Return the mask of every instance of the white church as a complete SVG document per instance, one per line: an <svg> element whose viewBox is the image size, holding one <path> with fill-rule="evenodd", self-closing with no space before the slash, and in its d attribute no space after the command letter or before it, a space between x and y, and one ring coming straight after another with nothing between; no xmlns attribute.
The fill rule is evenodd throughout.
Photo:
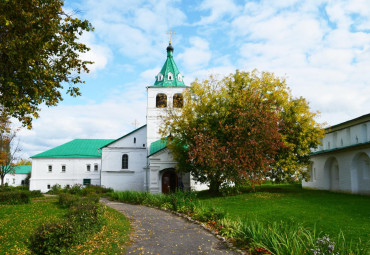
<svg viewBox="0 0 370 255"><path fill-rule="evenodd" d="M168 107L181 108L183 104L183 92L186 88L183 78L176 65L173 58L173 48L170 43L167 49L167 58L153 85L147 87L147 124L115 140L103 139L77 139L36 155L32 156L32 167L30 183L30 189L46 192L54 185L71 186L76 184L85 185L100 185L118 190L148 191L154 193L168 193L178 188L186 190L196 190L207 189L206 185L201 185L194 182L189 174L178 174L175 170L176 164L159 133L161 122L161 117ZM312 152L310 174L311 180L301 182L304 188L318 189L363 194L370 194L370 114L327 128L327 133L322 142L322 146Z"/></svg>
<svg viewBox="0 0 370 255"><path fill-rule="evenodd" d="M29 189L47 192L53 185L70 186L77 184L86 185L100 185L118 190L149 191L153 193L168 193L178 188L186 190L207 188L207 185L199 185L192 181L189 174L178 174L175 170L176 164L166 146L166 142L161 140L159 132L161 117L165 112L167 107L181 108L183 104L183 92L186 86L173 58L173 49L171 42L167 48L167 58L153 85L147 87L147 124L115 140L103 139L77 139L36 155L32 156L32 169Z"/></svg>

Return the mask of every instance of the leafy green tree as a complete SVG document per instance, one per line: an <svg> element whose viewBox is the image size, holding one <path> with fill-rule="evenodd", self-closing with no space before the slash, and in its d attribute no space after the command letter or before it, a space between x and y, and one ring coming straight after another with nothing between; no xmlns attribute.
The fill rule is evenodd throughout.
<svg viewBox="0 0 370 255"><path fill-rule="evenodd" d="M79 36L85 31L93 30L91 24L85 20L80 20L68 14L62 9L64 2L60 0L1 0L0 5L0 103L11 116L19 119L23 124L31 128L32 124L32 118L37 118L40 104L44 103L48 106L55 106L63 99L61 93L66 83L68 86L67 93L72 96L80 95L79 89L76 84L83 82L80 76L82 71L89 72L87 65L93 62L81 60L80 54L89 51L88 47L78 41Z"/></svg>
<svg viewBox="0 0 370 255"><path fill-rule="evenodd" d="M294 98L291 94L284 79L278 78L271 73L247 72L237 72L220 80L212 77L201 82L197 80L184 92L184 106L180 109L168 109L161 131L163 136L170 134L168 141L168 146L178 164L178 172L190 172L197 182L208 183L211 191L217 192L222 185L232 183L239 185L249 184L253 186L276 174L275 179L283 179L288 176L293 177L303 172L308 163L310 148L317 146L323 134L323 128L314 121L315 113L310 112L307 102L302 98Z"/></svg>
<svg viewBox="0 0 370 255"><path fill-rule="evenodd" d="M17 155L20 150L19 143L15 139L17 130L12 130L9 116L4 111L0 111L0 173L1 185L4 185L4 181L5 175L10 174L14 174L15 170L15 165L14 163L17 159Z"/></svg>

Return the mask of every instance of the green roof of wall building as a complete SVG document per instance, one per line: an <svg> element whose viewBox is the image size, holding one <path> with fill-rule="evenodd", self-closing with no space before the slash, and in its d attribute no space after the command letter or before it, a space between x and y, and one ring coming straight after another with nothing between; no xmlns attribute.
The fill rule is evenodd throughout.
<svg viewBox="0 0 370 255"><path fill-rule="evenodd" d="M150 156L162 150L167 147L167 138L163 139L161 139L151 143L150 148L150 153L149 157Z"/></svg>
<svg viewBox="0 0 370 255"><path fill-rule="evenodd" d="M61 145L54 148L41 153L35 155L30 158L84 158L97 157L101 157L101 154L99 153L99 149L107 144L115 140L113 139L76 139Z"/></svg>
<svg viewBox="0 0 370 255"><path fill-rule="evenodd" d="M15 174L27 174L31 173L31 167L33 166L29 165L19 165L15 166Z"/></svg>
<svg viewBox="0 0 370 255"><path fill-rule="evenodd" d="M183 77L180 72L173 58L173 53L174 49L171 44L170 42L167 48L167 58L159 74L155 77L156 79L155 83L154 83L153 87L184 87L186 86L183 80ZM172 75L173 79L171 80L168 79L168 74L170 73L174 74ZM162 79L158 79L158 78L161 74ZM179 76L180 73L180 78Z"/></svg>

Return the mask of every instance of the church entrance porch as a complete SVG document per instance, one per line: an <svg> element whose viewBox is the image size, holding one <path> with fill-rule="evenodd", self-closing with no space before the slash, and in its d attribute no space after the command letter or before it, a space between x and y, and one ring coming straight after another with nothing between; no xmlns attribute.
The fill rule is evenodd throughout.
<svg viewBox="0 0 370 255"><path fill-rule="evenodd" d="M174 169L167 169L163 171L161 180L162 184L162 193L167 194L173 192L177 191L176 190L179 186L179 182L177 174Z"/></svg>

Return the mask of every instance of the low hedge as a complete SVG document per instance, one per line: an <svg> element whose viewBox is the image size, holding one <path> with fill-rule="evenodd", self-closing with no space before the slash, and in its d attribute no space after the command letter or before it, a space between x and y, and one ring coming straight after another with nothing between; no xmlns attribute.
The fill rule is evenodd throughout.
<svg viewBox="0 0 370 255"><path fill-rule="evenodd" d="M31 193L28 191L8 191L4 192L0 192L0 204L25 204L30 203L31 199Z"/></svg>
<svg viewBox="0 0 370 255"><path fill-rule="evenodd" d="M29 247L31 251L35 254L65 254L67 249L78 242L77 234L75 226L67 220L56 222L45 223L41 225L36 229L34 234L29 239L31 245Z"/></svg>
<svg viewBox="0 0 370 255"><path fill-rule="evenodd" d="M93 185L88 185L85 187L79 184L77 184L70 186L68 185L63 188L58 184L56 184L51 187L51 189L46 193L50 194L54 194L56 195L66 193L70 194L83 196L100 195L104 195L104 194L113 192L113 188L106 188L101 186Z"/></svg>
<svg viewBox="0 0 370 255"><path fill-rule="evenodd" d="M88 238L88 236L100 230L104 224L104 209L106 208L99 203L99 197L91 197L83 198L69 194L60 194L58 202L61 207L68 208L68 212L64 220L56 222L45 223L38 227L30 238L29 249L35 254L66 254L69 247L73 245L81 243Z"/></svg>

